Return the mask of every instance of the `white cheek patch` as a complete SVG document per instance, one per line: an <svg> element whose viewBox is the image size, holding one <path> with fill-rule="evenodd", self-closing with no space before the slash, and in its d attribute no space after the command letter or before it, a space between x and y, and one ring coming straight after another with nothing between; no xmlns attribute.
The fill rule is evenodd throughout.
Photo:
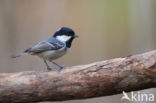
<svg viewBox="0 0 156 103"><path fill-rule="evenodd" d="M63 35L61 36L57 36L56 38L62 42L65 42L69 40L70 39L72 38L69 36Z"/></svg>

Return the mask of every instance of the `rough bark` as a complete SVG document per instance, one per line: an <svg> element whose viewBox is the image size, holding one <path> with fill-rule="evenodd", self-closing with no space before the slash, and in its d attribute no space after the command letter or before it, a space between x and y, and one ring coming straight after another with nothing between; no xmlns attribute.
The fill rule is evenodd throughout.
<svg viewBox="0 0 156 103"><path fill-rule="evenodd" d="M108 60L85 65L77 66L72 67L64 69L59 72L55 71L49 72L41 72L31 71L16 73L0 73L0 103L15 103L19 102L24 103L32 102L47 101L60 101L76 99L82 99L102 96L106 96L120 93L123 91L132 91L144 89L149 88L156 87L156 51L152 51L143 54Z"/></svg>

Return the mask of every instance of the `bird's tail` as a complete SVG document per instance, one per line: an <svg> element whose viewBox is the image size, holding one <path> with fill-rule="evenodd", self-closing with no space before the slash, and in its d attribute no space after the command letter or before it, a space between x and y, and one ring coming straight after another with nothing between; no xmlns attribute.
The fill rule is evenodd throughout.
<svg viewBox="0 0 156 103"><path fill-rule="evenodd" d="M24 52L23 52L19 54L12 55L11 58L14 58L22 56L28 53Z"/></svg>

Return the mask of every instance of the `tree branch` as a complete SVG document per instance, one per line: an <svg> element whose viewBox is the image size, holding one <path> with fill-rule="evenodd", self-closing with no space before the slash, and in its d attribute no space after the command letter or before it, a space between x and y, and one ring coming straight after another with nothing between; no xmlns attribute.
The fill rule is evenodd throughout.
<svg viewBox="0 0 156 103"><path fill-rule="evenodd" d="M156 50L138 55L130 56L123 58L119 58L103 61L85 65L80 66L76 66L64 69L60 72L55 71L51 72L40 72L32 71L16 73L0 73L0 103L15 103L19 102L24 103L32 102L47 101L61 101L75 99L81 99L94 97L105 96L121 93L123 91L131 91L144 89L149 88L156 87Z"/></svg>

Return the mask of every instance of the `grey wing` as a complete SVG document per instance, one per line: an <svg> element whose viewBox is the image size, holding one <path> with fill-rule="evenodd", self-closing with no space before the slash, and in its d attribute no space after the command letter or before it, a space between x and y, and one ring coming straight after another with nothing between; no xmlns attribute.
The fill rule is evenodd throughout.
<svg viewBox="0 0 156 103"><path fill-rule="evenodd" d="M56 42L55 40L55 43L53 43L42 41L44 42L41 42L37 44L31 48L27 49L25 52L32 54L40 53L45 51L52 50L57 50L65 46L65 44L60 42Z"/></svg>

